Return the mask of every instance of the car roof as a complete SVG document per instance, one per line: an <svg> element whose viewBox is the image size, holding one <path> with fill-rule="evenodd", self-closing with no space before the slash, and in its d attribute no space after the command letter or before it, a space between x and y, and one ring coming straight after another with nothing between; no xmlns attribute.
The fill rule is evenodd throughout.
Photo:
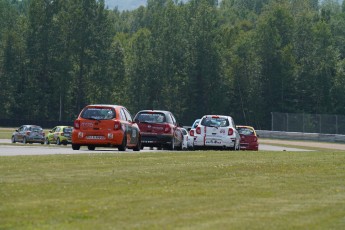
<svg viewBox="0 0 345 230"><path fill-rule="evenodd" d="M164 114L172 113L170 111L162 110L142 110L137 113L147 112L148 114L148 112L161 113L166 113Z"/></svg>
<svg viewBox="0 0 345 230"><path fill-rule="evenodd" d="M236 127L243 128L247 128L255 130L252 126L242 125L236 125Z"/></svg>
<svg viewBox="0 0 345 230"><path fill-rule="evenodd" d="M231 116L227 115L205 115L201 118L208 117L214 117L227 118L233 118Z"/></svg>
<svg viewBox="0 0 345 230"><path fill-rule="evenodd" d="M85 106L88 107L95 107L99 106L106 107L110 107L114 108L119 107L125 107L120 105L106 104L92 104L90 105Z"/></svg>

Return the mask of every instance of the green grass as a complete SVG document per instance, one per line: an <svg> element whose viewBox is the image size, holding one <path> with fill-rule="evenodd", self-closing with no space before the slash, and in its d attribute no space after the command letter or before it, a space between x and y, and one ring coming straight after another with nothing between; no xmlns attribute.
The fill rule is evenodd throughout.
<svg viewBox="0 0 345 230"><path fill-rule="evenodd" d="M345 229L345 152L336 151L296 152L257 152L198 151L194 152L157 152L96 154L0 157L0 229Z"/></svg>
<svg viewBox="0 0 345 230"><path fill-rule="evenodd" d="M18 128L0 128L0 139L11 139L12 133Z"/></svg>

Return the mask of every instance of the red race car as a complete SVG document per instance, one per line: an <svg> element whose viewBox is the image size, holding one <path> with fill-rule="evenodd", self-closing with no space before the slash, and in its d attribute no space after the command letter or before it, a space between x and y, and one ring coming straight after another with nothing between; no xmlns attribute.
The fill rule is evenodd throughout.
<svg viewBox="0 0 345 230"><path fill-rule="evenodd" d="M165 148L163 149L176 150L174 149L180 150L182 149L183 137L182 129L171 112L167 111L159 110L142 110L137 113L134 119L138 125L140 129L142 140L142 147L155 147L159 149Z"/></svg>
<svg viewBox="0 0 345 230"><path fill-rule="evenodd" d="M258 151L259 145L258 139L258 135L256 133L254 128L250 126L238 125L236 127L239 133L241 138L240 141L240 149L243 150L249 150Z"/></svg>

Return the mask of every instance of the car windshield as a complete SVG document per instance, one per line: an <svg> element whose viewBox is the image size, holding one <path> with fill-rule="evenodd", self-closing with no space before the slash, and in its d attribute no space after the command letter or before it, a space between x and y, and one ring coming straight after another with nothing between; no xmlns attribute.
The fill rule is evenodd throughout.
<svg viewBox="0 0 345 230"><path fill-rule="evenodd" d="M201 125L211 127L225 127L229 126L229 123L228 119L219 117L206 117L201 121Z"/></svg>
<svg viewBox="0 0 345 230"><path fill-rule="evenodd" d="M114 119L115 117L115 110L114 112L113 108L101 107L89 107L91 108L87 108L82 112L81 117L85 119L89 119L102 120Z"/></svg>
<svg viewBox="0 0 345 230"><path fill-rule="evenodd" d="M162 123L166 122L166 119L164 114L162 113L141 113L137 116L136 120L139 122L154 123Z"/></svg>
<svg viewBox="0 0 345 230"><path fill-rule="evenodd" d="M254 135L254 131L251 129L243 127L242 127L238 128L238 130L239 134L246 135L246 136L253 135Z"/></svg>

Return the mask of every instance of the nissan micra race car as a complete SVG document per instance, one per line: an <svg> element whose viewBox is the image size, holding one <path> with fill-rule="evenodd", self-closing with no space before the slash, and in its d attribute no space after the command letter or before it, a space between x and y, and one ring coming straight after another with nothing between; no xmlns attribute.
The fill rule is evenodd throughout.
<svg viewBox="0 0 345 230"><path fill-rule="evenodd" d="M206 115L202 117L200 122L196 128L194 134L193 132L194 137L194 141L193 143L194 149L221 149L240 150L240 136L237 130L236 131L236 126L233 119L229 116L219 115Z"/></svg>
<svg viewBox="0 0 345 230"><path fill-rule="evenodd" d="M124 106L116 105L109 105L100 104L96 105L88 105L81 111L78 117L74 122L74 126L72 134L72 150L79 150L81 146L87 146L89 150L95 150L96 147L114 147L121 151L125 151L127 148L132 149L135 151L140 151L141 147L141 137L139 127L133 120L128 110Z"/></svg>

